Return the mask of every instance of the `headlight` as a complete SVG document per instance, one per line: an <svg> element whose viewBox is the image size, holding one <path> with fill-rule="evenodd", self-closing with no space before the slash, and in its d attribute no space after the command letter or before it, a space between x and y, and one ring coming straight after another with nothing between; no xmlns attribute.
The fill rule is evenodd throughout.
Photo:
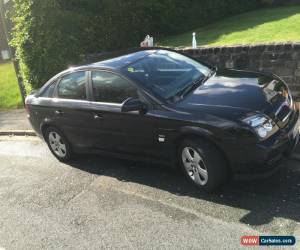
<svg viewBox="0 0 300 250"><path fill-rule="evenodd" d="M242 120L245 123L249 125L254 129L260 140L264 140L268 138L274 134L279 130L278 126L269 118L261 114L257 114L246 118Z"/></svg>

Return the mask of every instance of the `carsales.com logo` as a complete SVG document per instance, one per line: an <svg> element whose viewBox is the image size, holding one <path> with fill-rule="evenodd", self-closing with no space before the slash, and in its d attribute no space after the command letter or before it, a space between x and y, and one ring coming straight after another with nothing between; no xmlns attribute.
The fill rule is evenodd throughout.
<svg viewBox="0 0 300 250"><path fill-rule="evenodd" d="M242 236L241 239L241 245L246 246L292 246L296 244L296 240L294 236Z"/></svg>

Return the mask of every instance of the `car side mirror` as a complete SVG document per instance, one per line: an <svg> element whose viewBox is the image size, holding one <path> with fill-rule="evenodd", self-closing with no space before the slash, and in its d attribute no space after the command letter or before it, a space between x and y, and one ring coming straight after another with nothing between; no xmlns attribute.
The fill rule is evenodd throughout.
<svg viewBox="0 0 300 250"><path fill-rule="evenodd" d="M121 112L126 112L137 111L141 111L145 110L145 106L139 99L135 98L128 98L128 99L123 102L125 103L123 103L121 108Z"/></svg>

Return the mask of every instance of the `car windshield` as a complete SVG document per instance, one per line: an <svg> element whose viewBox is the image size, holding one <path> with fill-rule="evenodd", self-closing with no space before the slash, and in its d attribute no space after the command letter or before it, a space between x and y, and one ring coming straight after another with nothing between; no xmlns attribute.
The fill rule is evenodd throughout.
<svg viewBox="0 0 300 250"><path fill-rule="evenodd" d="M203 65L198 62L180 54L170 51L160 50L132 64L126 66L127 75L132 79L142 83L156 94L166 100L173 98L195 84L208 77L211 71L208 67Z"/></svg>

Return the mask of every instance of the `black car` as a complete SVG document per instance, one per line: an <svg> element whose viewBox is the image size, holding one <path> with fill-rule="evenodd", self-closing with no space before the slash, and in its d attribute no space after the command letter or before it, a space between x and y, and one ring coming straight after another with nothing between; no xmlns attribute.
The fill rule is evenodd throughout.
<svg viewBox="0 0 300 250"><path fill-rule="evenodd" d="M139 160L158 162L175 167L180 166L189 180L202 189L212 190L218 187L230 176L242 178L253 177L263 177L275 171L284 155L292 152L299 140L299 112L285 83L276 75L229 69L218 69L192 59L172 50L155 48L141 50L99 62L67 70L57 75L47 82L39 91L27 97L26 106L31 124L37 133L44 138L55 157L64 162L70 160L75 153L93 152L104 153Z"/></svg>

